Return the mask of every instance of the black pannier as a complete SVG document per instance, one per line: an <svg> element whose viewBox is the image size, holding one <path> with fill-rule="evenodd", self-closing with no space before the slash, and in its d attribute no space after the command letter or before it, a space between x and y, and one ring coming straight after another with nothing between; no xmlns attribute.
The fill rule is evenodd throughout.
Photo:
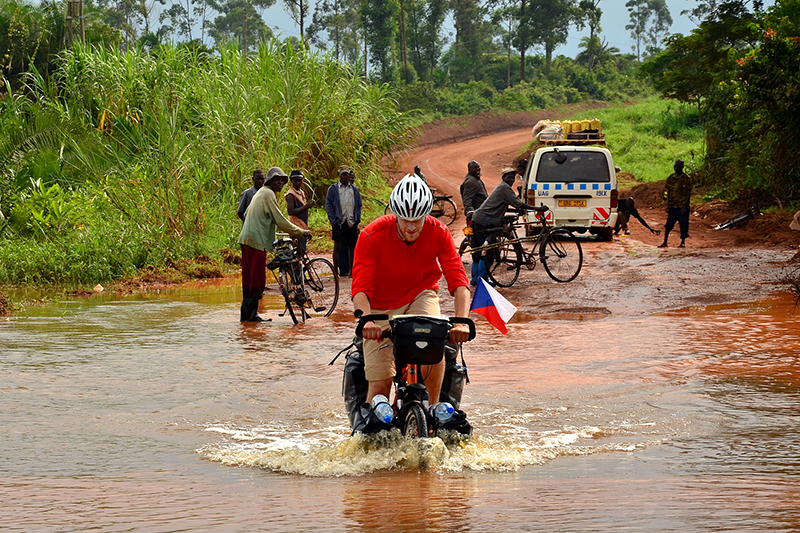
<svg viewBox="0 0 800 533"><path fill-rule="evenodd" d="M267 268L270 270L278 269L279 267L292 262L296 258L292 239L288 238L277 239L273 244L274 258L267 264Z"/></svg>
<svg viewBox="0 0 800 533"><path fill-rule="evenodd" d="M444 350L452 324L445 318L441 317L418 315L401 315L393 318L390 322L395 340L393 346L395 358L403 364L415 364L430 365L439 363L444 355Z"/></svg>

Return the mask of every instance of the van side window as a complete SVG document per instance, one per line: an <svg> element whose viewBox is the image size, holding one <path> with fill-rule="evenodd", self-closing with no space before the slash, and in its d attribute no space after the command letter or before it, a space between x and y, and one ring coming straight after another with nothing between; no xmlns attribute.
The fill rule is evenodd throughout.
<svg viewBox="0 0 800 533"><path fill-rule="evenodd" d="M605 183L610 182L608 163L603 153L577 151L568 153L567 160L562 163L558 163L554 151L542 155L536 175L536 181L548 183L554 182L561 183L588 182Z"/></svg>

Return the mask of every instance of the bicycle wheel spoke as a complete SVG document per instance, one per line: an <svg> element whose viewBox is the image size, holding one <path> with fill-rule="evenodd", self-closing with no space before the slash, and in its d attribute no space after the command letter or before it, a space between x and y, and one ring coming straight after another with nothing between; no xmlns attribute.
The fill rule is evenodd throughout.
<svg viewBox="0 0 800 533"><path fill-rule="evenodd" d="M548 275L557 282L569 282L576 278L582 267L582 250L578 241L570 232L563 230L553 232L546 236L540 248L540 259Z"/></svg>
<svg viewBox="0 0 800 533"><path fill-rule="evenodd" d="M438 197L434 200L431 215L439 219L448 226L453 223L457 216L457 209L454 203L448 198L442 197Z"/></svg>
<svg viewBox="0 0 800 533"><path fill-rule="evenodd" d="M484 260L486 264L488 276L495 284L501 287L510 287L516 282L523 261L521 245L509 243L505 238L501 238L501 241L498 247L486 251L484 255Z"/></svg>
<svg viewBox="0 0 800 533"><path fill-rule="evenodd" d="M332 264L325 258L317 258L308 262L304 270L304 280L307 299L306 311L310 317L330 316L338 301L339 291L339 281Z"/></svg>

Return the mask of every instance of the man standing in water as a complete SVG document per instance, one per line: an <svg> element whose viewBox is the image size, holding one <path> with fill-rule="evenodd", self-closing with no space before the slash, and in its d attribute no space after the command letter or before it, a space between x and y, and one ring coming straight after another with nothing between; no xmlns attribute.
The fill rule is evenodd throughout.
<svg viewBox="0 0 800 533"><path fill-rule="evenodd" d="M443 272L447 283L448 289L455 299L455 317L468 317L470 300L467 277L448 228L436 218L429 216L433 201L431 191L418 176L407 175L395 187L390 197L390 208L393 214L379 218L364 228L356 246L352 288L352 299L355 309L367 314L386 314L391 317L404 314L440 315L439 282ZM382 332L389 329L388 321L367 322L363 328L365 372L368 385L367 402L377 395L389 396L395 372L392 349L381 349L389 344L389 340L381 338ZM425 383L432 403L438 401L444 374L445 360L437 364L423 367L420 376L426 376ZM455 344L469 340L469 328L464 324L456 324L450 331L450 341Z"/></svg>
<svg viewBox="0 0 800 533"><path fill-rule="evenodd" d="M689 237L688 231L689 221L690 201L693 185L690 176L683 172L684 166L684 162L679 159L674 163L674 173L668 177L665 184L665 188L667 203L667 219L664 229L665 236L663 242L658 248L666 248L669 234L677 221L681 234L681 242L679 247L685 247L685 239Z"/></svg>
<svg viewBox="0 0 800 533"><path fill-rule="evenodd" d="M255 194L264 185L265 177L263 170L258 169L253 172L253 186L241 193L237 213L238 218L243 222L244 220L245 213Z"/></svg>
<svg viewBox="0 0 800 533"><path fill-rule="evenodd" d="M260 322L264 320L257 314L259 302L266 286L266 251L272 251L277 227L293 236L311 238L311 232L294 225L285 218L278 205L276 195L287 183L289 177L278 167L271 167L267 173L265 185L254 196L246 212L242 229L238 240L242 251L242 282L243 296L240 322Z"/></svg>

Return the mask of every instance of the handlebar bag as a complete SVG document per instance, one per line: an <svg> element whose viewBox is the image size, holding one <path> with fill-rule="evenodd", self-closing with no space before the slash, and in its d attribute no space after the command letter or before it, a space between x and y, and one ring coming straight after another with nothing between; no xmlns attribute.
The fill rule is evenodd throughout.
<svg viewBox="0 0 800 533"><path fill-rule="evenodd" d="M394 339L393 346L395 358L403 364L417 364L430 365L439 363L444 356L445 343L447 342L452 325L446 318L433 316L419 315L401 315L393 318L390 322Z"/></svg>
<svg viewBox="0 0 800 533"><path fill-rule="evenodd" d="M273 244L273 248L275 255L273 259L266 265L269 270L275 270L281 266L292 262L295 258L295 251L293 246L292 239L284 238L275 241Z"/></svg>

